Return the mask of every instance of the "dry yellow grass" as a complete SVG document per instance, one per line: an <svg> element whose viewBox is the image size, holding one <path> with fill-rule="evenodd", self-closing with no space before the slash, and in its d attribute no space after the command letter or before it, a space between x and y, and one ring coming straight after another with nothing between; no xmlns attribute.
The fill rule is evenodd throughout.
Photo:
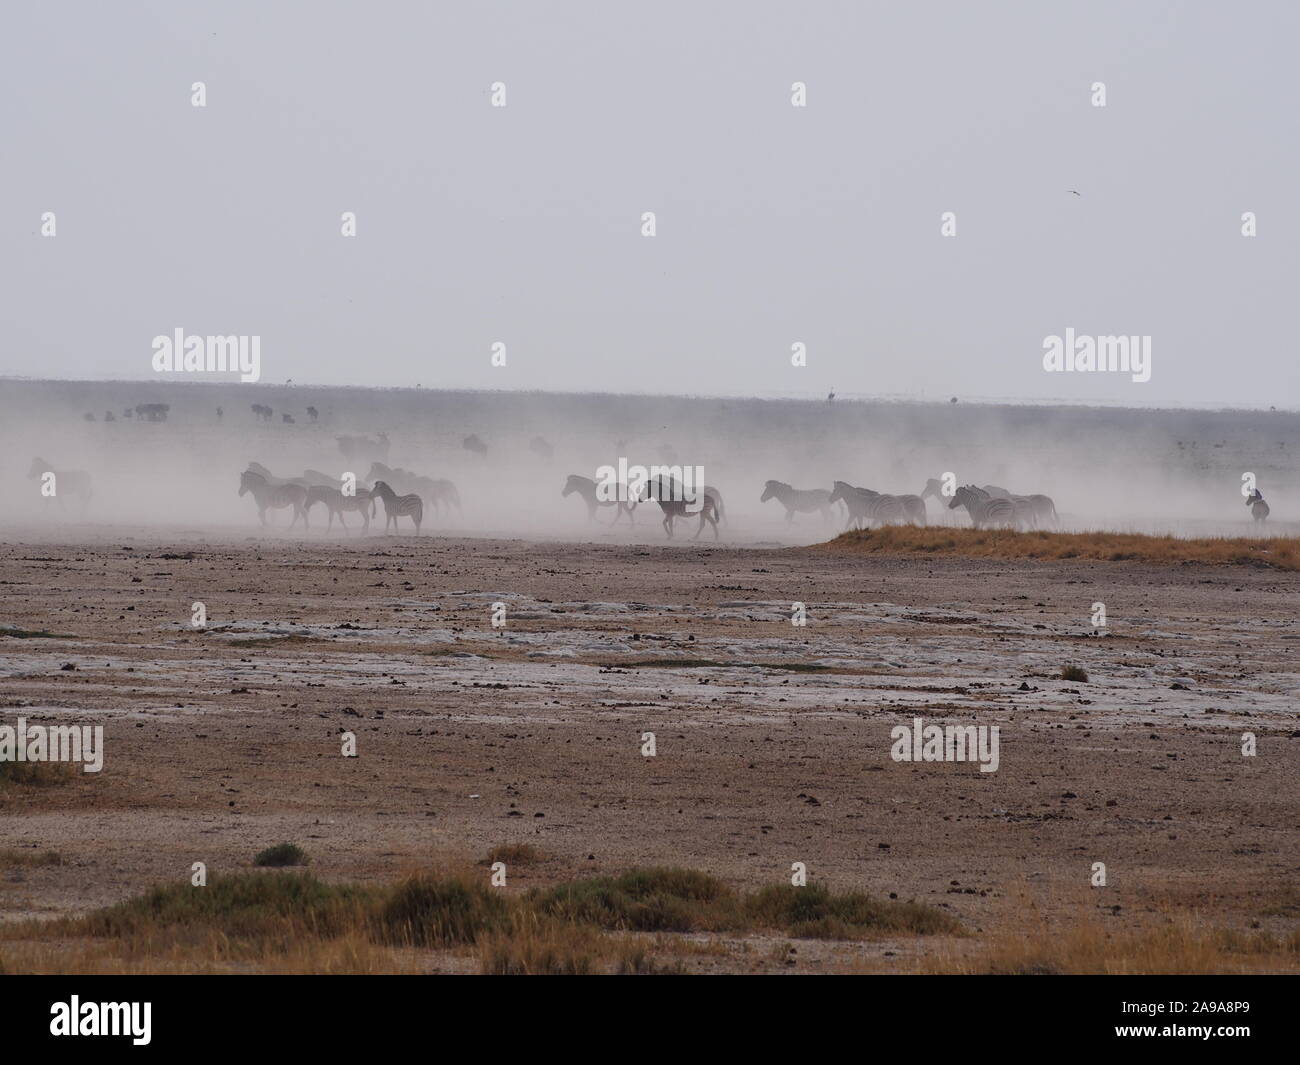
<svg viewBox="0 0 1300 1065"><path fill-rule="evenodd" d="M1095 532L1059 533L1042 531L1024 532L1002 529L981 530L943 527L887 526L881 529L846 532L830 542L804 549L914 557L919 555L1000 559L1130 561L1163 564L1195 563L1262 566L1291 571L1300 570L1300 538L1211 538L1191 539L1130 533Z"/></svg>
<svg viewBox="0 0 1300 1065"><path fill-rule="evenodd" d="M1278 934L1265 931L1242 931L1212 927L1193 914L1183 914L1137 931L1111 931L1096 917L1063 928L1041 925L1026 930L1002 931L970 950L953 945L919 961L917 971L924 973L1029 975L1046 974L1090 974L1113 975L1151 974L1300 973L1300 931Z"/></svg>

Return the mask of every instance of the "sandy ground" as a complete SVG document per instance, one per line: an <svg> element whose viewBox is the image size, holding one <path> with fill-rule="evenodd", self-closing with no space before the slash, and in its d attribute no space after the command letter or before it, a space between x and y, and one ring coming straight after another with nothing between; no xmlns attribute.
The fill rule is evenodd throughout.
<svg viewBox="0 0 1300 1065"><path fill-rule="evenodd" d="M1085 562L1044 564L862 559L811 549L423 538L312 541L118 530L104 536L72 530L57 544L8 535L0 551L0 625L59 635L22 639L0 634L0 722L103 724L105 769L61 787L0 789L0 847L56 849L64 865L10 869L0 881L0 918L80 912L121 899L159 881L186 879L195 860L216 871L248 868L257 849L287 839L304 846L321 876L383 880L435 859L479 859L501 842L533 842L553 860L512 874L512 886L640 864L692 865L749 887L788 880L792 862L806 862L810 880L934 903L977 931L1099 917L1120 927L1181 898L1231 927L1286 919L1261 915L1300 871L1298 576L1257 569ZM1000 726L1000 766L893 762L889 729L912 720ZM878 943L851 948L886 963L922 946ZM359 758L340 757L342 732L356 734ZM1089 888L1093 862L1106 863L1108 887ZM1087 684L1058 679L1064 664L1083 666ZM1105 635L1089 624L1097 601L1109 614ZM208 628L189 625L196 601L207 605ZM791 625L792 603L807 604L807 627ZM1258 756L1242 757L1242 733L1257 735ZM642 733L655 732L657 756L641 755ZM505 604L505 628L491 626L494 603Z"/></svg>

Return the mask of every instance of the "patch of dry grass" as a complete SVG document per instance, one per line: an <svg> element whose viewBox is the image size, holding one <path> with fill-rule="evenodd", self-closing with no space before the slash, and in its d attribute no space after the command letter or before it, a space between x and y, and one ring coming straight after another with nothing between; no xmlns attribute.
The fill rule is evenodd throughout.
<svg viewBox="0 0 1300 1065"><path fill-rule="evenodd" d="M14 848L1 848L0 853L0 867L12 867L16 866L37 867L63 864L62 856L57 852L50 850L39 850L35 848L22 849Z"/></svg>
<svg viewBox="0 0 1300 1065"><path fill-rule="evenodd" d="M304 872L253 872L213 878L204 888L173 882L86 916L0 926L0 972L409 972L413 953L433 951L473 956L484 973L654 973L682 971L682 952L665 948L665 936L674 932L778 930L797 937L850 939L960 931L952 918L926 905L877 900L856 892L837 892L820 886L764 888L754 892L739 891L703 872L674 868L644 868L613 876L583 878L515 894L491 887L481 871L422 872L390 885L330 884Z"/></svg>
<svg viewBox="0 0 1300 1065"><path fill-rule="evenodd" d="M75 768L67 762L0 760L0 788L6 785L40 787L66 784L72 780Z"/></svg>
<svg viewBox="0 0 1300 1065"><path fill-rule="evenodd" d="M1080 974L1122 975L1145 974L1300 973L1300 930L1280 934L1209 927L1195 916L1186 913L1141 930L1109 930L1100 919L1090 918L1065 928L1041 926L1029 930L999 933L975 950L943 952L921 961L919 971L927 973L1029 975Z"/></svg>
<svg viewBox="0 0 1300 1065"><path fill-rule="evenodd" d="M483 864L489 865L496 862L504 862L508 867L513 866L526 866L536 864L545 860L545 856L541 850L532 844L515 842L499 845L489 851Z"/></svg>
<svg viewBox="0 0 1300 1065"><path fill-rule="evenodd" d="M1000 559L1130 561L1163 564L1193 563L1260 566L1291 571L1300 570L1300 538L1211 538L1187 539L1170 536L1104 532L1060 533L1042 531L1024 532L1002 529L981 530L944 527L888 526L879 529L847 532L830 541L804 550L833 550L851 553L908 556L925 555Z"/></svg>

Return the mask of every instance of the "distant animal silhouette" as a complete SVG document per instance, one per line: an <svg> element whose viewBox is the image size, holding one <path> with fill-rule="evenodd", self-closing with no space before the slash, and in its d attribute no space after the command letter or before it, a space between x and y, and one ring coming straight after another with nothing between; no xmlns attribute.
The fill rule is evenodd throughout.
<svg viewBox="0 0 1300 1065"><path fill-rule="evenodd" d="M380 432L376 441L365 437L345 435L336 437L340 452L347 460L374 461L387 462L391 442L386 433Z"/></svg>
<svg viewBox="0 0 1300 1065"><path fill-rule="evenodd" d="M599 507L618 506L610 526L617 524L619 519L625 512L628 516L629 524L634 525L634 513L638 500L629 498L628 488L620 482L614 488L615 499L600 499L597 484L593 479L578 475L570 474L561 495L566 497L577 492L586 504L589 522L594 521Z"/></svg>
<svg viewBox="0 0 1300 1065"><path fill-rule="evenodd" d="M1250 507L1254 521L1261 522L1267 519L1270 513L1270 508L1257 487L1246 500L1246 505Z"/></svg>
<svg viewBox="0 0 1300 1065"><path fill-rule="evenodd" d="M33 459L27 475L28 479L44 479L47 474L53 474L53 494L50 498L62 504L69 499L77 502L84 513L93 496L93 483L89 474L83 471L69 470L57 470L42 458L38 457Z"/></svg>

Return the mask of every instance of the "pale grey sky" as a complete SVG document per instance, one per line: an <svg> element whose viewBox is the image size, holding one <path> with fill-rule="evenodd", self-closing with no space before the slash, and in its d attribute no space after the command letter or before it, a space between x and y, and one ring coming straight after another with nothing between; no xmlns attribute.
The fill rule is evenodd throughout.
<svg viewBox="0 0 1300 1065"><path fill-rule="evenodd" d="M172 332L261 335L264 381L688 393L1001 397L1094 402L1300 406L1300 380L1290 334L1300 246L1297 3L816 3L37 3L9 0L1 36L0 375L148 379L153 336ZM1043 338L1065 332L1152 336L1152 380L1134 385L1127 375L1045 374ZM357 212L358 237L340 237L341 212ZM507 368L488 365L493 341L507 344ZM807 83L808 107L790 106L793 81ZM43 211L57 213L57 237L39 235ZM191 107L192 82L206 82L208 107ZM1240 235L1242 212L1256 212L1259 236ZM790 367L790 345L807 344L808 366ZM640 236L641 212L656 212L657 236ZM942 212L956 212L957 236L940 236ZM489 106L494 81L506 83L507 107ZM1092 82L1106 83L1107 107L1090 105Z"/></svg>

